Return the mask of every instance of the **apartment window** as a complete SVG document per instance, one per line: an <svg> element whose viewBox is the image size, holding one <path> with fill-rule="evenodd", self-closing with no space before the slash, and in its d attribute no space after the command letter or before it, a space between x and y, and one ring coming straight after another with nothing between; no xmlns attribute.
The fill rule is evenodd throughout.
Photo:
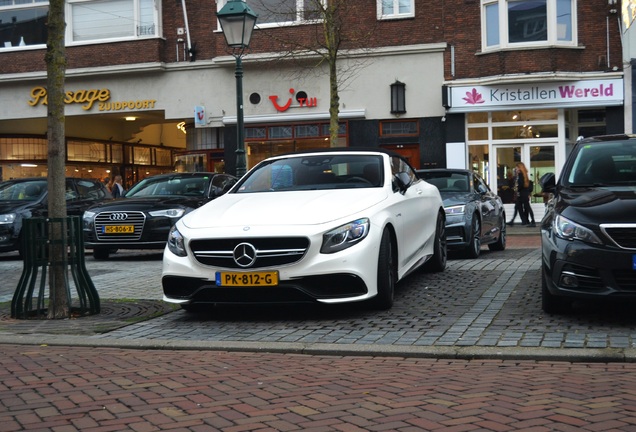
<svg viewBox="0 0 636 432"><path fill-rule="evenodd" d="M304 22L319 20L323 15L322 11L325 6L327 0L246 0L246 2L253 11L258 15L257 22L257 27L270 27L278 25L296 24ZM217 12L226 4L227 0L217 0Z"/></svg>
<svg viewBox="0 0 636 432"><path fill-rule="evenodd" d="M377 11L378 19L385 19L408 18L414 16L414 0L377 0Z"/></svg>
<svg viewBox="0 0 636 432"><path fill-rule="evenodd" d="M45 45L47 40L47 28L46 23L48 15L48 1L24 0L0 0L0 49L22 48L22 47L38 45Z"/></svg>
<svg viewBox="0 0 636 432"><path fill-rule="evenodd" d="M482 38L484 49L488 50L521 47L546 46L576 46L576 0L482 0Z"/></svg>
<svg viewBox="0 0 636 432"><path fill-rule="evenodd" d="M155 5L154 0L72 0L67 3L68 24L67 29L67 42L80 42L122 39L129 39L159 36L159 20L157 11L161 9L160 4Z"/></svg>

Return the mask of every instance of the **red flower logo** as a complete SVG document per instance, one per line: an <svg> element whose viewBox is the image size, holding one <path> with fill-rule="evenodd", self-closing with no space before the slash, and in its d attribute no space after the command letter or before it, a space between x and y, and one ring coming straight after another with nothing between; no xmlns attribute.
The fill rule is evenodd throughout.
<svg viewBox="0 0 636 432"><path fill-rule="evenodd" d="M462 98L464 100L469 104L471 104L471 105L484 103L485 101L480 93L479 94L475 88L473 88L471 92L466 92L466 97Z"/></svg>

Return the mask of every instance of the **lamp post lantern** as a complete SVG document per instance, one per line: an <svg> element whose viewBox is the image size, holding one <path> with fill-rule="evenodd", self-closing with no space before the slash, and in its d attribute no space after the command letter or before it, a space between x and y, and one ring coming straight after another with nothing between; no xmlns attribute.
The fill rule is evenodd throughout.
<svg viewBox="0 0 636 432"><path fill-rule="evenodd" d="M255 26L257 18L257 14L242 0L228 0L217 14L224 36L228 45L231 49L236 61L235 75L236 79L237 119L236 177L241 177L246 171L246 160L245 155L244 132L243 97L242 80L243 75L242 62L242 58L246 49L249 45L253 30Z"/></svg>

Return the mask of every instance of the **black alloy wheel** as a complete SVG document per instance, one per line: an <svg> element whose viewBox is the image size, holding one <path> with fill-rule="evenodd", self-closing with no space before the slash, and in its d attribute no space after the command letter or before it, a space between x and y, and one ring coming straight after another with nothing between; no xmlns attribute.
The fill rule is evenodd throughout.
<svg viewBox="0 0 636 432"><path fill-rule="evenodd" d="M371 301L374 308L380 310L389 310L393 305L395 288L397 277L396 266L390 231L386 228L383 233L379 251L377 275L377 295Z"/></svg>
<svg viewBox="0 0 636 432"><path fill-rule="evenodd" d="M433 256L424 264L424 269L429 272L441 272L446 268L447 256L447 241L446 236L445 221L443 213L439 212L437 218L434 249Z"/></svg>

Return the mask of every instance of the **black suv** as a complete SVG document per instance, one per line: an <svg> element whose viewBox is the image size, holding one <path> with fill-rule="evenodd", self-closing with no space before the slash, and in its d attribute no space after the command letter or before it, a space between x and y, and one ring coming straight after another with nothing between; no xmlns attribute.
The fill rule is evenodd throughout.
<svg viewBox="0 0 636 432"><path fill-rule="evenodd" d="M175 173L153 176L142 180L125 193L124 197L93 206L84 213L83 222L83 229L86 249L93 249L93 258L98 259L108 259L109 255L119 249L165 249L170 229L183 215L227 192L238 181L235 177L225 174L198 172L196 173Z"/></svg>
<svg viewBox="0 0 636 432"><path fill-rule="evenodd" d="M542 306L545 312L556 313L569 311L575 298L597 299L602 298L636 298L636 136L619 135L588 138L577 142L567 159L556 185L553 176L545 174L541 181L544 191L554 193L554 198L549 202L541 224L542 244Z"/></svg>
<svg viewBox="0 0 636 432"><path fill-rule="evenodd" d="M22 221L30 217L42 217L48 215L47 184L47 179L42 177L35 178L25 178L8 180L0 183L0 252L22 251L21 235ZM112 198L107 188L98 180L78 178L66 178L66 192L67 214L71 216L82 216L85 209L94 204L103 200Z"/></svg>

